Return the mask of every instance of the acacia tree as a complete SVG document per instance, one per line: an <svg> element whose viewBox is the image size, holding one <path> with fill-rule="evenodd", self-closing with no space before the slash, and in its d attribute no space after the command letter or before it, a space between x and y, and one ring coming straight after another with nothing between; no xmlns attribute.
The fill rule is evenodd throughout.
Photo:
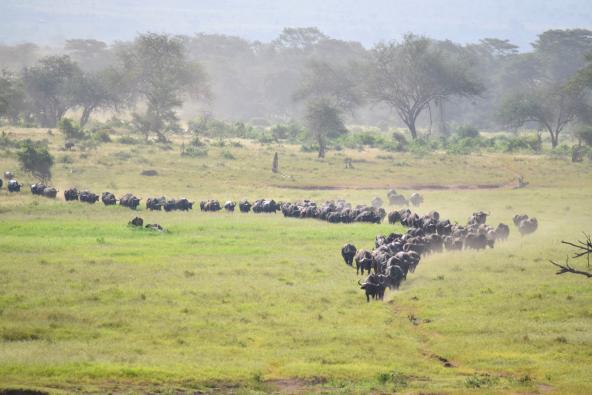
<svg viewBox="0 0 592 395"><path fill-rule="evenodd" d="M405 36L403 41L377 45L373 50L369 69L368 94L373 101L385 103L393 109L408 128L413 138L417 138L417 130L416 123L419 116L428 108L429 104L438 100L442 101L452 96L471 96L478 95L483 89L480 83L472 77L467 67L463 63L444 55L430 39L409 34Z"/></svg>
<svg viewBox="0 0 592 395"><path fill-rule="evenodd" d="M533 45L534 53L523 55L509 69L507 74L520 76L520 78L511 78L513 88L505 95L498 113L500 120L507 125L519 127L528 122L534 122L549 133L553 149L559 144L560 133L579 116L589 113L585 88L583 84L573 82L577 77L577 72L585 66L585 55L592 51L592 31L583 29L572 30L551 30L541 33Z"/></svg>
<svg viewBox="0 0 592 395"><path fill-rule="evenodd" d="M167 141L166 133L178 127L178 118L175 110L182 106L185 96L191 95L197 98L207 97L208 91L205 75L199 64L188 61L182 39L162 34L149 33L138 36L130 47L120 49L119 58L130 82L131 90L134 98L145 103L146 109L143 114L136 113L132 114L136 123L147 140L153 132L159 141Z"/></svg>
<svg viewBox="0 0 592 395"><path fill-rule="evenodd" d="M516 93L506 98L502 104L499 113L499 118L505 125L517 128L522 126L528 122L536 123L548 132L551 140L552 148L558 147L560 134L570 122L574 121L578 114L585 112L584 92L579 87L553 86L543 86L536 88L531 88L527 91Z"/></svg>
<svg viewBox="0 0 592 395"><path fill-rule="evenodd" d="M328 140L347 133L347 130L341 118L341 110L333 103L325 98L319 98L308 101L306 109L305 120L310 137L315 140L319 147L318 158L324 158Z"/></svg>
<svg viewBox="0 0 592 395"><path fill-rule="evenodd" d="M96 72L88 72L80 73L73 82L72 94L75 104L82 109L81 116L79 122L80 127L84 127L93 112L97 110L109 108L116 109L124 102L124 95L126 83L123 74L112 68Z"/></svg>
<svg viewBox="0 0 592 395"><path fill-rule="evenodd" d="M25 100L25 96L21 80L14 74L4 70L0 74L0 117L4 117L13 123L17 123L22 115L27 116L24 114L26 107Z"/></svg>
<svg viewBox="0 0 592 395"><path fill-rule="evenodd" d="M42 127L55 127L57 123L69 109L75 106L75 101L73 97L73 81L80 75L81 71L77 65L67 56L48 56L39 60L38 65L28 68L23 68L22 77L26 94L34 115Z"/></svg>

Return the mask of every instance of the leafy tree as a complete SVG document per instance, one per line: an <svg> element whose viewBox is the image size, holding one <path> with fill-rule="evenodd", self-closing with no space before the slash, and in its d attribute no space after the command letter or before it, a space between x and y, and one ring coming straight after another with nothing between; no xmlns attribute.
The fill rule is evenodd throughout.
<svg viewBox="0 0 592 395"><path fill-rule="evenodd" d="M73 95L73 81L79 76L81 72L78 66L67 56L48 56L41 59L36 66L25 68L22 74L25 90L35 116L42 127L55 127L57 123L69 109L75 106L75 101Z"/></svg>
<svg viewBox="0 0 592 395"><path fill-rule="evenodd" d="M142 130L146 139L154 132L159 141L167 141L166 133L178 128L178 118L175 110L182 106L185 95L191 95L198 98L207 96L208 92L205 75L200 66L187 60L184 46L181 39L162 34L148 33L139 36L130 47L121 50L119 56L135 98L145 102L146 109L143 114L134 113L134 121Z"/></svg>
<svg viewBox="0 0 592 395"><path fill-rule="evenodd" d="M17 123L20 117L26 110L25 96L21 80L18 79L16 75L5 70L0 73L0 117L5 117L13 123Z"/></svg>
<svg viewBox="0 0 592 395"><path fill-rule="evenodd" d="M498 115L504 124L518 128L529 122L534 122L549 133L553 149L558 146L560 133L578 117L589 113L590 108L587 102L584 84L574 83L578 72L585 64L585 54L592 51L592 31L581 29L572 30L549 30L539 35L537 41L533 44L534 52L520 57L508 70L509 77L505 79L512 87L504 96Z"/></svg>
<svg viewBox="0 0 592 395"><path fill-rule="evenodd" d="M64 48L74 61L78 63L83 70L88 71L98 71L106 68L113 62L113 52L109 50L107 44L104 42L93 39L69 39L71 40L66 40Z"/></svg>
<svg viewBox="0 0 592 395"><path fill-rule="evenodd" d="M330 64L327 62L314 60L309 62L305 70L300 87L296 92L294 96L295 100L311 99L318 99L323 98L327 100L331 100L336 107L343 111L351 112L362 104L362 96L359 87L360 84L356 78L356 68L352 65L348 67Z"/></svg>
<svg viewBox="0 0 592 395"><path fill-rule="evenodd" d="M301 27L299 28L284 28L277 39L273 43L276 47L303 50L311 49L315 45L324 40L329 38L316 27Z"/></svg>
<svg viewBox="0 0 592 395"><path fill-rule="evenodd" d="M51 180L51 168L54 162L54 158L49 152L47 148L37 143L35 143L29 140L24 143L22 149L17 154L18 160L23 171L29 172L35 177L42 181Z"/></svg>
<svg viewBox="0 0 592 395"><path fill-rule="evenodd" d="M527 92L517 93L505 99L499 111L499 118L505 125L513 127L520 127L529 122L534 122L549 133L553 149L558 146L559 140L559 135L570 122L574 121L578 113L587 111L583 109L586 105L583 99L583 92L578 89L574 89L563 87L556 87L542 87L538 89L532 88Z"/></svg>
<svg viewBox="0 0 592 395"><path fill-rule="evenodd" d="M368 94L374 101L385 103L395 110L398 115L408 128L413 138L417 138L416 120L428 108L429 104L437 100L444 100L452 96L473 96L479 94L482 90L482 86L470 74L466 66L454 59L447 58L436 47L430 39L409 34L401 43L393 42L378 45L373 49L369 77Z"/></svg>
<svg viewBox="0 0 592 395"><path fill-rule="evenodd" d="M79 123L80 127L84 127L88 121L93 112L100 109L116 109L124 103L126 82L123 75L115 69L111 68L97 72L86 72L78 74L73 82L72 93L74 102L77 106L81 107L82 111Z"/></svg>
<svg viewBox="0 0 592 395"><path fill-rule="evenodd" d="M328 140L347 133L347 130L341 118L341 110L335 104L328 100L320 99L310 100L307 104L305 118L310 137L315 140L319 147L318 158L324 158Z"/></svg>

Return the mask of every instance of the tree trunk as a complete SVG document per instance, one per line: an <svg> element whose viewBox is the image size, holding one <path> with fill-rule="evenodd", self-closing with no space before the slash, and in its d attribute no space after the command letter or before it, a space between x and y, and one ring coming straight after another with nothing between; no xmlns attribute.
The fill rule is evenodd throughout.
<svg viewBox="0 0 592 395"><path fill-rule="evenodd" d="M91 106L85 106L83 110L82 114L79 121L79 125L81 128L85 126L85 125L88 121L93 110L93 107Z"/></svg>
<svg viewBox="0 0 592 395"><path fill-rule="evenodd" d="M558 131L554 132L551 129L550 131L552 147L553 149L557 147L558 143L559 132Z"/></svg>
<svg viewBox="0 0 592 395"><path fill-rule="evenodd" d="M415 122L415 120L412 120L408 122L407 125L412 137L414 140L417 139L417 132Z"/></svg>
<svg viewBox="0 0 592 395"><path fill-rule="evenodd" d="M448 127L446 123L445 114L445 108L444 101L442 100L438 100L437 104L439 112L439 123L438 121L439 127L439 133L444 136L448 136Z"/></svg>

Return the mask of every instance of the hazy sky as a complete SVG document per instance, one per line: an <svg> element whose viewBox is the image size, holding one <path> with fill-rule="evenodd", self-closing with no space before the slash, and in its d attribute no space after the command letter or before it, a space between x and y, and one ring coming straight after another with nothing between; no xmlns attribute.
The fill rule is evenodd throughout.
<svg viewBox="0 0 592 395"><path fill-rule="evenodd" d="M107 41L131 39L138 33L148 31L187 34L201 32L237 35L253 40L269 41L275 38L283 27L316 26L331 37L360 41L368 47L379 41L399 38L407 31L442 39L446 38L462 43L473 42L485 37L507 38L526 49L541 31L554 28L592 28L592 0L312 0L34 0L0 0L0 41L7 43L31 41L43 44L61 44L66 38L94 38Z"/></svg>

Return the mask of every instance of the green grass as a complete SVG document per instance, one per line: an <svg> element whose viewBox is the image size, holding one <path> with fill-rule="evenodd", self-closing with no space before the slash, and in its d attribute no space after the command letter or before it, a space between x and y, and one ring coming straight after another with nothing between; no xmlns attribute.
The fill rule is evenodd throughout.
<svg viewBox="0 0 592 395"><path fill-rule="evenodd" d="M338 250L346 242L371 249L375 234L398 230L387 224L334 225L314 220L285 219L279 214L147 212L34 197L27 191L14 195L0 189L0 388L37 388L51 391L120 392L174 391L251 392L279 390L343 392L462 392L519 393L524 392L591 393L589 367L592 362L592 283L587 279L569 275L557 276L547 259L563 260L569 250L559 241L579 237L582 231L591 231L592 167L589 162L575 164L542 156L475 155L464 157L439 155L420 157L374 151L331 153L325 162L292 146L262 146L242 141L243 147L208 147L208 157L180 157L177 144L172 150L108 143L89 153L69 152L74 161L55 165L53 183L62 191L69 185L120 194L130 191L144 197L163 193L169 197L187 196L195 200L273 197L281 200L345 198L357 204L385 194L389 186L506 184L519 172L532 184L527 188L424 190L425 203L420 212L436 209L444 216L463 223L476 209L491 212L490 223L511 222L512 215L525 212L538 218L541 226L534 235L521 239L513 226L510 240L488 251L438 254L426 257L398 291L388 293L385 302L366 303L354 272L343 264ZM134 229L125 224L136 214L166 227L166 234ZM19 172L12 152L0 156L0 168ZM41 130L13 130L16 137L46 138ZM280 156L280 175L270 173L271 161L276 150ZM60 155L61 137L51 137L51 151ZM345 155L358 160L351 171L342 168ZM159 177L140 177L144 169L157 169ZM305 189L311 187L344 187L336 190ZM445 367L439 357L447 359L455 367Z"/></svg>

